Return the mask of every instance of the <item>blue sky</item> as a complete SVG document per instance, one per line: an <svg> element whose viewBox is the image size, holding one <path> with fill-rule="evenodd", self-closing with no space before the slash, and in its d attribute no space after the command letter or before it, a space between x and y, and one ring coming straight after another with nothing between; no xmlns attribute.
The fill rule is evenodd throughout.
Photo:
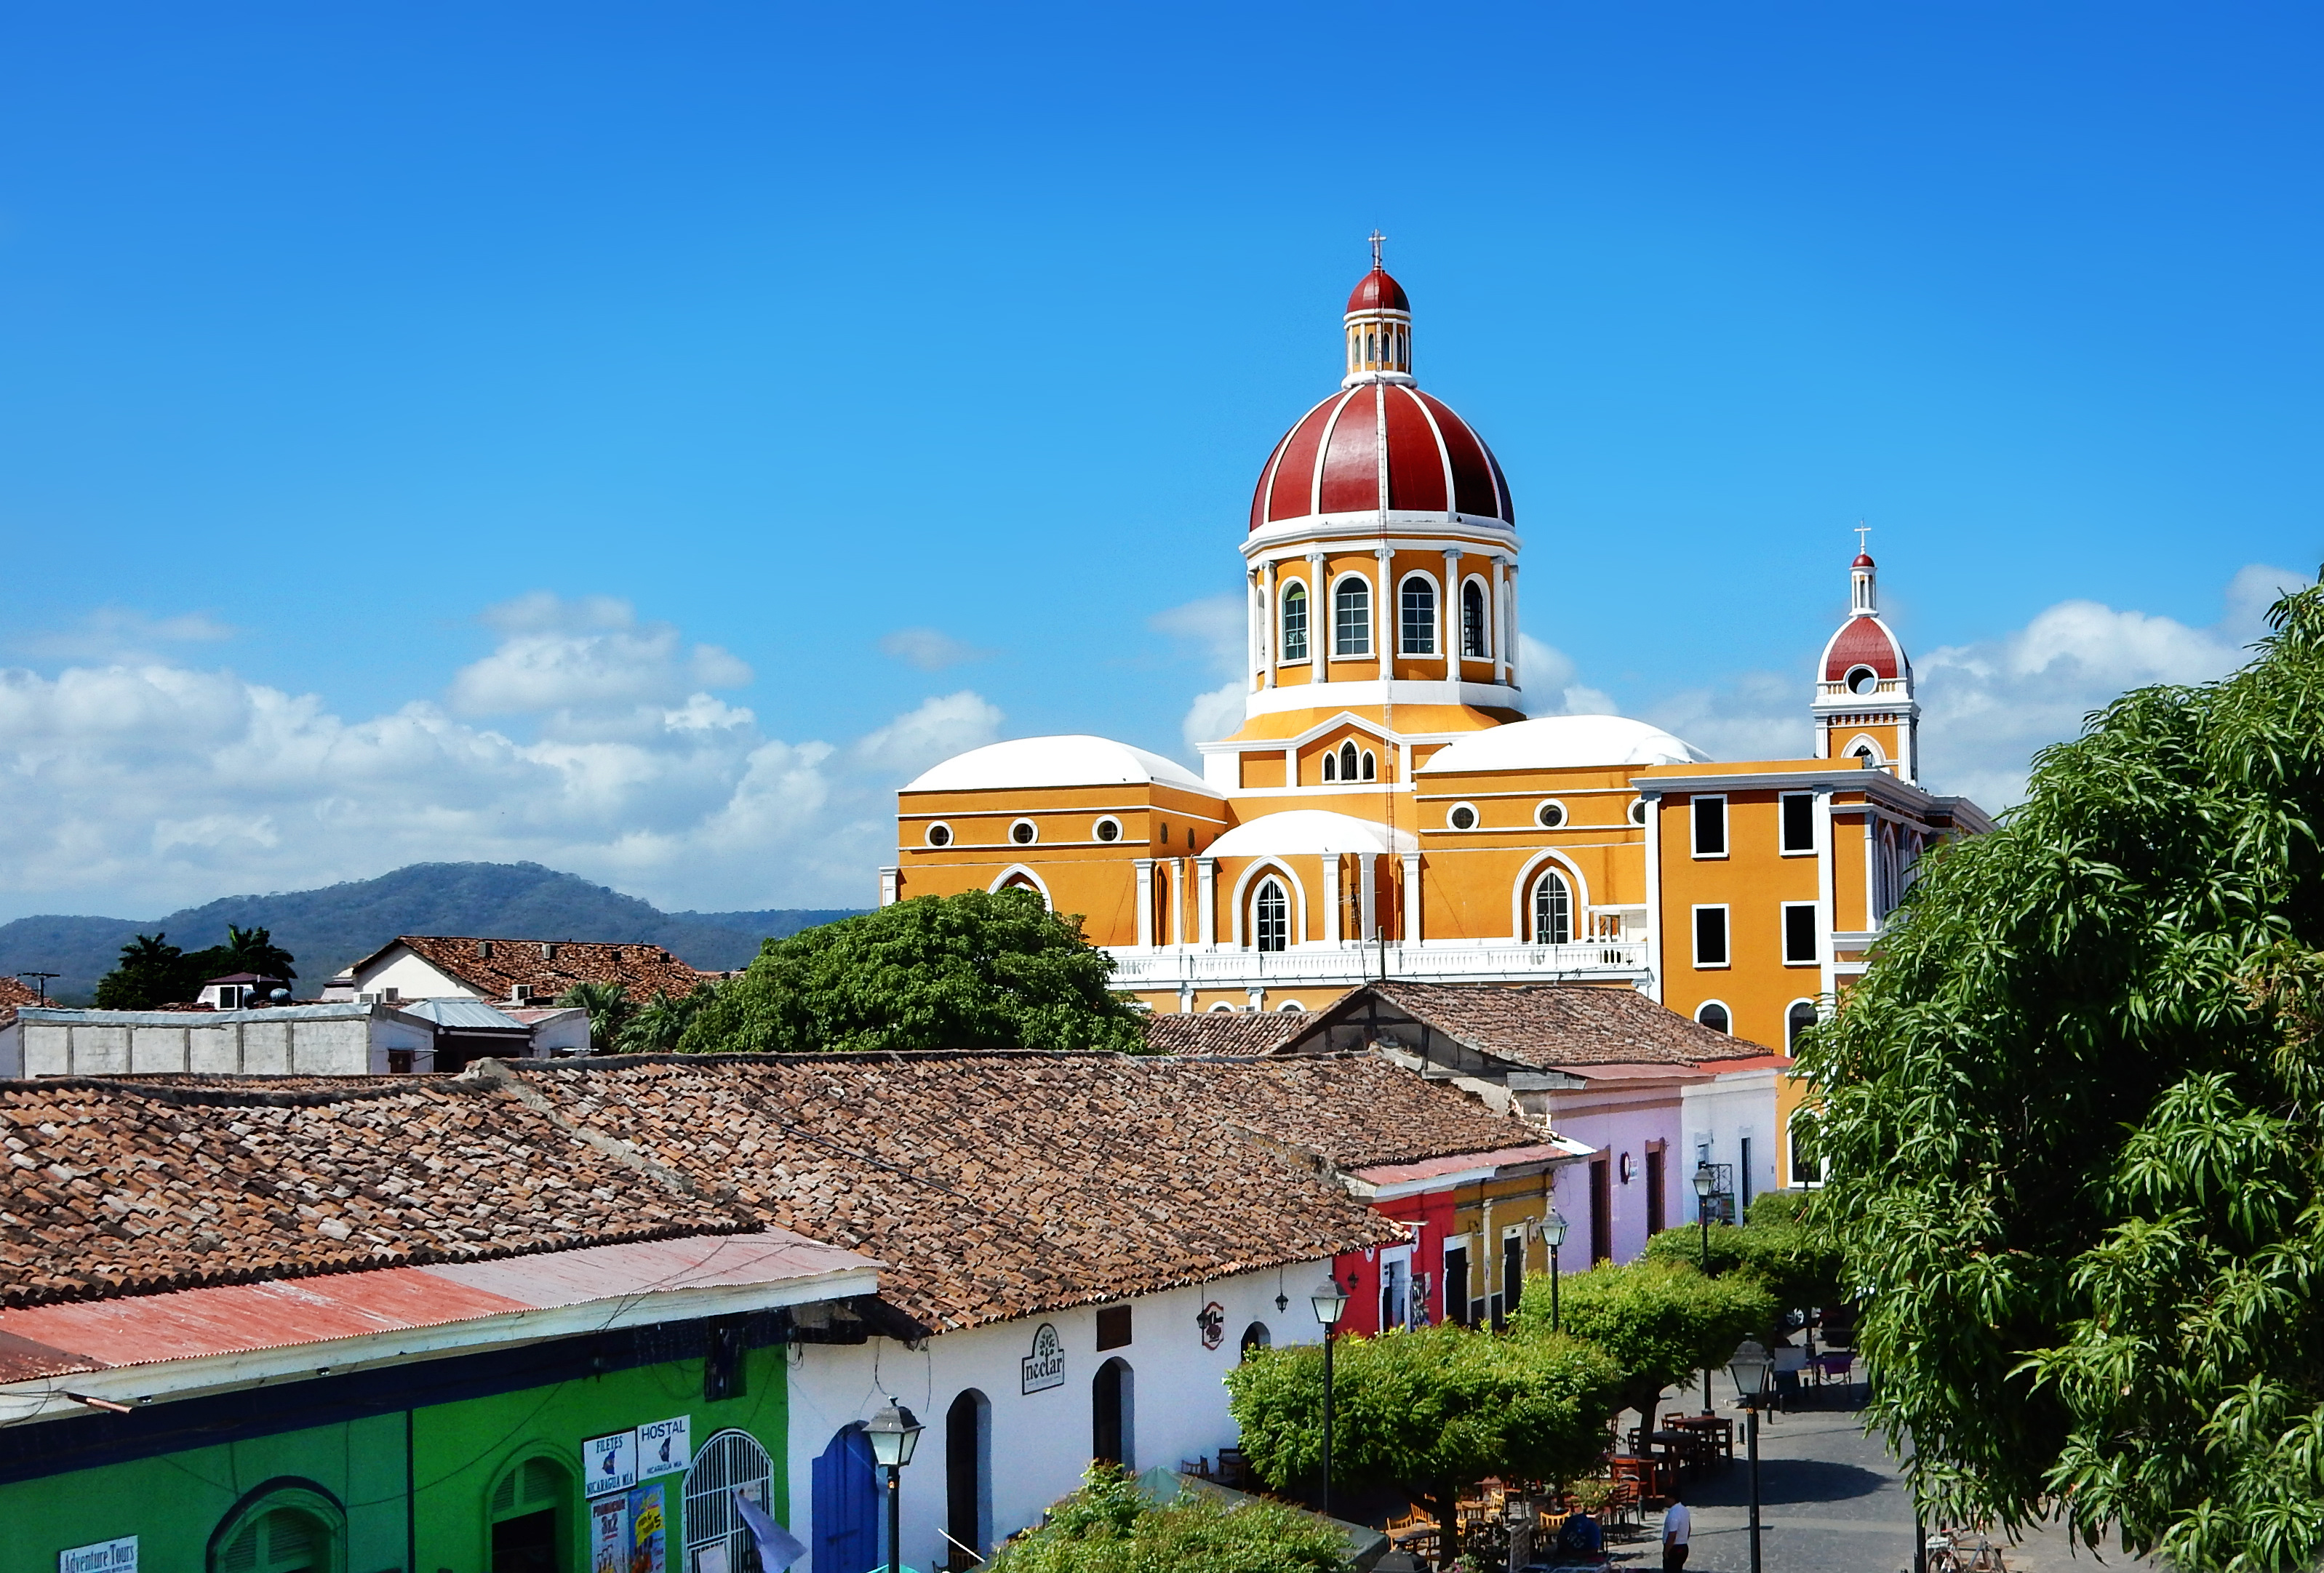
<svg viewBox="0 0 2324 1573"><path fill-rule="evenodd" d="M1620 707L1726 754L1801 746L1808 665L1843 605L1851 525L1869 521L1886 605L1932 680L1931 784L2006 801L2030 750L2128 683L2212 676L2251 632L2266 589L2319 559L2320 23L2310 8L2126 5L982 8L22 6L0 20L0 507L13 593L0 635L0 734L19 797L0 840L0 911L153 911L219 894L364 876L417 857L536 857L681 907L868 900L897 781L941 751L995 736L1090 730L1183 754L1189 708L1222 681L1217 636L1255 472L1281 429L1337 380L1337 314L1376 225L1415 302L1416 372L1495 445L1518 502L1541 707Z"/></svg>

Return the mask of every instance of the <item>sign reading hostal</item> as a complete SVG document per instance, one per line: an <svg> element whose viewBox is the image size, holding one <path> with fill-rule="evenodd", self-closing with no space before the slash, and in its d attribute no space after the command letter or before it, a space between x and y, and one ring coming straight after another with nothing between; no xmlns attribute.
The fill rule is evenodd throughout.
<svg viewBox="0 0 2324 1573"><path fill-rule="evenodd" d="M137 1536L131 1536L61 1551L59 1555L59 1573L136 1573L139 1561L139 1543Z"/></svg>
<svg viewBox="0 0 2324 1573"><path fill-rule="evenodd" d="M687 1471L690 1466L690 1417L682 1417L642 1424L636 1428L640 1475L645 1478Z"/></svg>
<svg viewBox="0 0 2324 1573"><path fill-rule="evenodd" d="M1030 1354L1020 1362L1021 1393L1027 1394L1061 1386L1065 1380L1065 1355L1060 1338L1052 1324L1045 1322L1038 1327L1034 1336Z"/></svg>
<svg viewBox="0 0 2324 1573"><path fill-rule="evenodd" d="M593 1497L625 1491L637 1484L637 1432L634 1429L585 1440L582 1449L586 1495Z"/></svg>

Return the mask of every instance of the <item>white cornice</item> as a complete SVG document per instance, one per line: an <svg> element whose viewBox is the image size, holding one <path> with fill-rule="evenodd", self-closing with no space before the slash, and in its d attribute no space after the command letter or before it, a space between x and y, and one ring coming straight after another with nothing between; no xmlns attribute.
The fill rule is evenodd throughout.
<svg viewBox="0 0 2324 1573"><path fill-rule="evenodd" d="M1503 550L1514 557L1522 545L1515 530L1502 521L1458 513L1388 511L1368 510L1355 512L1315 514L1273 521L1250 533L1241 549L1247 559L1296 557L1303 553L1276 549L1308 541L1360 541L1376 547L1385 529L1391 550L1440 550L1446 541L1457 538L1479 544L1481 551Z"/></svg>
<svg viewBox="0 0 2324 1573"><path fill-rule="evenodd" d="M1382 707L1389 704L1403 705L1463 705L1477 708L1526 711L1521 690L1515 685L1438 679L1397 679L1388 685L1376 679L1301 684L1251 692L1246 698L1246 717L1311 710ZM1401 658L1429 660L1441 664L1442 657ZM1271 746L1289 746L1289 739Z"/></svg>

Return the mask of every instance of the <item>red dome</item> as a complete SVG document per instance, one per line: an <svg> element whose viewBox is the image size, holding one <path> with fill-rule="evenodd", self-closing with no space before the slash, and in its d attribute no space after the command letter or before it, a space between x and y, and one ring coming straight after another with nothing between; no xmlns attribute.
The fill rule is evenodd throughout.
<svg viewBox="0 0 2324 1573"><path fill-rule="evenodd" d="M1376 267L1360 281L1351 295L1346 310L1350 314L1384 310L1409 313L1409 301L1401 286L1383 269Z"/></svg>
<svg viewBox="0 0 2324 1573"><path fill-rule="evenodd" d="M1382 507L1380 424L1386 424L1385 465L1388 510L1405 512L1458 513L1514 526L1514 512L1505 479L1490 450L1462 419L1438 400L1400 382L1366 382L1332 396L1310 410L1277 445L1260 477L1252 505L1250 529L1313 514L1372 512Z"/></svg>
<svg viewBox="0 0 2324 1573"><path fill-rule="evenodd" d="M1851 568L1871 568L1876 566L1873 559L1867 554L1860 552L1858 556L1851 564Z"/></svg>
<svg viewBox="0 0 2324 1573"><path fill-rule="evenodd" d="M1842 683L1852 667L1868 667L1881 679L1893 679L1904 675L1904 666L1902 652L1894 636L1877 618L1869 615L1851 617L1829 643L1824 658L1822 681Z"/></svg>

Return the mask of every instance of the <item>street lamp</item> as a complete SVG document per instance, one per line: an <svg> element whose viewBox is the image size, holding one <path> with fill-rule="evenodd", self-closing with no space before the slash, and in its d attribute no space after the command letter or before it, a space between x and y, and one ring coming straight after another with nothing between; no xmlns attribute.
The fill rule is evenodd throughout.
<svg viewBox="0 0 2324 1573"><path fill-rule="evenodd" d="M1700 1162L1691 1182L1698 1200L1698 1217L1701 1233L1700 1266L1705 1276L1709 1276L1708 1234L1709 1223L1708 1204L1716 1186L1715 1170L1706 1157ZM1702 1370L1702 1412L1707 1415L1712 1412L1711 1381L1710 1369Z"/></svg>
<svg viewBox="0 0 2324 1573"><path fill-rule="evenodd" d="M908 1408L900 1407L891 1400L864 1428L877 1464L886 1468L889 1541L888 1573L899 1573L900 1507L899 1470L911 1460L923 1427Z"/></svg>
<svg viewBox="0 0 2324 1573"><path fill-rule="evenodd" d="M1349 1298L1335 1279L1328 1276L1323 1283L1310 1295L1314 1312L1324 1333L1324 1371L1322 1509L1324 1517L1330 1515L1331 1467L1333 1415L1333 1334L1345 1311Z"/></svg>
<svg viewBox="0 0 2324 1573"><path fill-rule="evenodd" d="M1758 1462L1758 1411L1771 1379L1775 1362L1766 1349L1755 1340L1746 1339L1729 1359L1729 1370L1736 1384L1738 1397L1747 1408L1747 1439L1750 1474L1749 1520L1750 1573L1761 1573L1761 1530Z"/></svg>
<svg viewBox="0 0 2324 1573"><path fill-rule="evenodd" d="M1569 1227L1568 1220L1553 1207L1538 1221L1536 1228L1547 1248L1550 1261L1550 1283L1552 1304L1553 1331L1562 1330L1559 1303L1559 1251Z"/></svg>

